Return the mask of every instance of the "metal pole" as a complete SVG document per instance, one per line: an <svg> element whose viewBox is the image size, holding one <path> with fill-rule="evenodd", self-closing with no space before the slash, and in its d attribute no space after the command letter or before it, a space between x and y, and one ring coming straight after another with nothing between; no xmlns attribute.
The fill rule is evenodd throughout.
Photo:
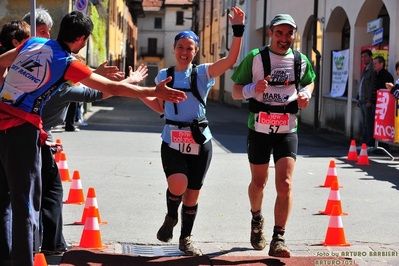
<svg viewBox="0 0 399 266"><path fill-rule="evenodd" d="M36 0L31 0L30 9L30 17L31 35L32 37L36 36Z"/></svg>
<svg viewBox="0 0 399 266"><path fill-rule="evenodd" d="M320 76L320 68L321 54L317 49L317 32L318 10L318 0L314 0L314 5L313 26L313 51L316 55L316 61L315 72L316 76L314 84L315 99L314 118L314 129L318 129L319 125L319 106L320 88L319 84L320 80L319 74Z"/></svg>

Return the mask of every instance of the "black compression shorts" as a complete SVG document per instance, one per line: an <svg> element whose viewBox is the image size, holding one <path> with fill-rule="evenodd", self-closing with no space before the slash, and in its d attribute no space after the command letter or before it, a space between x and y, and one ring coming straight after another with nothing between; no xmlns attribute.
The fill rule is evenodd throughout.
<svg viewBox="0 0 399 266"><path fill-rule="evenodd" d="M249 162L253 164L264 164L269 163L270 159L270 155L273 154L274 162L277 162L280 158L287 157L291 157L296 160L298 144L298 138L296 132L292 133L282 134L266 134L257 132L253 130L249 129L247 140L247 151Z"/></svg>
<svg viewBox="0 0 399 266"><path fill-rule="evenodd" d="M176 173L182 173L186 175L188 179L188 188L192 189L197 190L201 189L212 158L212 143L213 142L209 141L201 145L200 151L199 155L193 155L183 154L179 151L171 148L169 146L166 142L162 142L161 149L161 156L163 168L165 173L166 177Z"/></svg>

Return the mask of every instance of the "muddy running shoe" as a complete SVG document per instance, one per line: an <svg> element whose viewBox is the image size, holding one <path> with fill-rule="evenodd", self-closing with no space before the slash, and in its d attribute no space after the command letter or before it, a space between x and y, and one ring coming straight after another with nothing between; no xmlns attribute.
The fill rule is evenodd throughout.
<svg viewBox="0 0 399 266"><path fill-rule="evenodd" d="M158 231L157 235L157 239L163 242L169 242L173 237L173 229L176 224L177 224L178 220L179 219L174 219L171 217L167 215L166 214L164 222L160 229Z"/></svg>
<svg viewBox="0 0 399 266"><path fill-rule="evenodd" d="M285 240L283 236L279 235L276 236L278 237L274 237L271 242L270 245L270 247L268 255L271 256L277 257L288 258L290 257L290 251L286 245L285 244Z"/></svg>
<svg viewBox="0 0 399 266"><path fill-rule="evenodd" d="M203 255L200 249L197 248L193 243L190 237L190 236L184 238L179 240L179 249L183 252L185 256L201 256Z"/></svg>
<svg viewBox="0 0 399 266"><path fill-rule="evenodd" d="M259 221L252 219L251 224L251 236L250 238L251 244L255 250L263 250L266 246L266 240L263 232L264 222L264 218L262 217L263 218Z"/></svg>

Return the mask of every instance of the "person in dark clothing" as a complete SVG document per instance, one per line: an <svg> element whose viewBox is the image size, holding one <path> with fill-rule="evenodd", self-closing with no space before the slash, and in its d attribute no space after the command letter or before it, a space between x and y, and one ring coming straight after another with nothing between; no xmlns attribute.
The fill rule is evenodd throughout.
<svg viewBox="0 0 399 266"><path fill-rule="evenodd" d="M377 90L386 88L386 83L393 83L394 81L392 74L387 71L385 67L386 62L384 58L382 56L378 56L373 59L373 63L375 74L374 84L373 97L372 97L374 106L376 104L376 100Z"/></svg>
<svg viewBox="0 0 399 266"><path fill-rule="evenodd" d="M170 76L155 87L141 87L125 82L112 81L93 72L84 64L71 56L71 52L78 53L86 44L94 26L91 18L79 11L72 11L63 17L57 40L52 40L44 38L30 38L19 46L5 53L0 56L0 70L10 67L7 75L0 88L0 216L2 221L0 225L0 265L16 265L33 266L33 235L39 228L39 215L41 207L42 188L41 175L41 148L47 139L47 134L42 128L42 110L43 106L61 84L69 80L75 83L80 82L85 85L116 96L122 96L132 98L155 97L168 101L177 102L184 101L187 97L184 92L169 88L166 84L172 80ZM33 67L35 71L35 75L29 73Z"/></svg>
<svg viewBox="0 0 399 266"><path fill-rule="evenodd" d="M361 56L362 62L365 66L363 71L361 75L358 92L357 99L357 107L360 107L362 126L362 142L369 146L373 146L374 111L372 100L374 87L374 80L375 72L373 66L372 50L367 49L361 51Z"/></svg>
<svg viewBox="0 0 399 266"><path fill-rule="evenodd" d="M374 80L374 85L372 97L373 111L373 115L375 112L375 108L377 97L377 91L380 89L385 89L386 87L386 83L393 83L394 79L392 75L386 70L385 66L386 62L384 58L382 56L378 56L373 59L373 65L375 73ZM368 142L368 146L374 147L375 146L375 142L374 137L369 144ZM373 116L373 126L374 124L374 114ZM373 127L373 133L374 131L374 125Z"/></svg>
<svg viewBox="0 0 399 266"><path fill-rule="evenodd" d="M81 102L92 102L101 100L113 96L108 93L89 88L81 84L72 84L68 81L61 85L55 94L51 96L43 108L42 116L43 128L48 135L46 143L42 148L42 189L44 194L42 198L41 217L44 228L41 252L50 255L57 254L61 254L67 250L67 246L62 231L63 222L62 215L62 209L63 189L60 175L53 154L64 150L56 142L53 137L51 131L52 128L61 124L64 120L70 107L70 103ZM148 68L141 64L135 72L130 71L129 79L134 83L139 83L147 76ZM104 76L106 73L99 72ZM55 152L50 151L54 148Z"/></svg>
<svg viewBox="0 0 399 266"><path fill-rule="evenodd" d="M74 132L79 131L79 128L74 126L75 122L76 115L77 111L77 102L70 102L67 113L65 119L65 131L70 131Z"/></svg>

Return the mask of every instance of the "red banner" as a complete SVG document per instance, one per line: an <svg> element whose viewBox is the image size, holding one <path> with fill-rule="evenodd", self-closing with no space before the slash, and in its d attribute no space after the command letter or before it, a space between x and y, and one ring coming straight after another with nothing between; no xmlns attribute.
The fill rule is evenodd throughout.
<svg viewBox="0 0 399 266"><path fill-rule="evenodd" d="M389 141L393 141L395 132L394 128L395 112L395 100L387 89L381 89L377 91L377 100L375 113L374 134L374 138L378 140Z"/></svg>

